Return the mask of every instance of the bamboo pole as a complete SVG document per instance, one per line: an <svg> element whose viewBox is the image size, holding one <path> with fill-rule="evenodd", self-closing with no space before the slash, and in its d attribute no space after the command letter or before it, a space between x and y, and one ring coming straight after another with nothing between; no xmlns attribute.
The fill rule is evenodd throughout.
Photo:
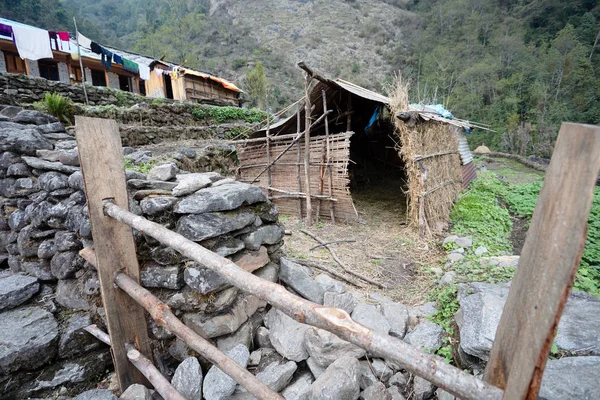
<svg viewBox="0 0 600 400"><path fill-rule="evenodd" d="M331 154L329 136L329 131L328 116L325 119L326 146L326 161L328 174L329 186L328 190L330 199L333 196L333 180L331 164ZM332 224L335 224L335 218L334 207L333 202L329 202L330 219ZM324 90L322 91L323 101L323 107L325 111L327 108L327 102L326 91Z"/></svg>
<svg viewBox="0 0 600 400"><path fill-rule="evenodd" d="M261 171L250 183L255 183L269 167L279 160L292 146L299 140L306 131L304 131L297 135L296 136L292 142L272 161L268 164L266 168ZM325 116L332 112L332 110L329 110L316 121L318 121L322 120Z"/></svg>
<svg viewBox="0 0 600 400"><path fill-rule="evenodd" d="M301 150L300 141L297 144L297 173L298 191L302 193L302 182L300 173L301 169L300 167L301 159ZM302 221L302 200L303 199L299 198L297 208L299 221ZM300 107L298 107L297 112L297 132L299 135L301 129L300 114Z"/></svg>
<svg viewBox="0 0 600 400"><path fill-rule="evenodd" d="M144 356L130 343L126 343L127 357L132 364L145 376L155 389L164 399L173 400L186 400L170 383L152 363L149 359ZM108 334L100 329L95 325L91 325L83 329L101 341L110 346L111 344L110 338Z"/></svg>
<svg viewBox="0 0 600 400"><path fill-rule="evenodd" d="M310 141L311 117L310 88L310 86L312 79L310 74L306 72L305 97L305 136L304 134L305 146L304 150L305 174L306 210L305 224L308 226L312 226L312 211L310 179ZM324 117L328 114L324 113Z"/></svg>
<svg viewBox="0 0 600 400"><path fill-rule="evenodd" d="M267 177L267 184L270 188L272 184L271 163L270 161L271 157L271 149L270 126L269 106L268 101L268 92L266 95L266 104L267 118L266 141L266 145ZM270 196L271 194L269 190L267 190L267 196Z"/></svg>
<svg viewBox="0 0 600 400"><path fill-rule="evenodd" d="M289 195L306 196L306 193L300 192L293 192L275 188L271 187L267 188L272 191L281 193ZM312 194L311 197L316 199L323 200L338 201L337 199L322 195L318 195Z"/></svg>
<svg viewBox="0 0 600 400"><path fill-rule="evenodd" d="M231 377L249 392L260 399L275 400L283 400L283 398L274 392L247 370L242 367L210 343L180 321L172 312L169 306L162 302L123 272L115 273L114 283L140 305L145 308L155 321L181 339L190 347ZM79 252L83 258L94 266L96 261L94 250L85 249Z"/></svg>
<svg viewBox="0 0 600 400"><path fill-rule="evenodd" d="M364 348L374 355L391 361L431 382L435 385L461 398L469 400L500 400L503 394L502 390L446 363L442 358L422 352L399 339L373 331L353 321L345 311L330 307L324 307L301 298L289 292L280 285L264 280L237 267L232 261L220 256L176 233L156 223L147 220L106 201L104 208L105 214L149 236L181 253L185 257L189 258L218 273L229 283L268 302L297 321L330 331L345 340ZM153 308L152 312L160 311Z"/></svg>
<svg viewBox="0 0 600 400"><path fill-rule="evenodd" d="M82 75L82 86L83 88L86 105L89 105L88 94L87 95L86 82L85 71L83 67L82 59L81 55L79 39L79 34L75 17L73 17L73 19L75 30L76 41L78 53L79 62Z"/></svg>

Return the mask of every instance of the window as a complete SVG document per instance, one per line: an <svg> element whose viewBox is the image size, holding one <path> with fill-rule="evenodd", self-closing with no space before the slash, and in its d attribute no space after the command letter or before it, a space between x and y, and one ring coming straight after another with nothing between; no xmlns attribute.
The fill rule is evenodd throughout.
<svg viewBox="0 0 600 400"><path fill-rule="evenodd" d="M83 79L82 78L82 72L80 67L76 66L72 66L71 69L72 72L71 77L72 81L76 83L82 83Z"/></svg>
<svg viewBox="0 0 600 400"><path fill-rule="evenodd" d="M55 81L59 81L59 74L58 65L55 61L39 60L38 63L39 72L41 77L50 80Z"/></svg>
<svg viewBox="0 0 600 400"><path fill-rule="evenodd" d="M146 85L144 80L140 79L139 80L139 94L143 96L146 96Z"/></svg>
<svg viewBox="0 0 600 400"><path fill-rule="evenodd" d="M92 81L92 85L95 86L102 86L106 87L107 85L105 72L100 70L91 70Z"/></svg>
<svg viewBox="0 0 600 400"><path fill-rule="evenodd" d="M4 52L6 65L7 68L7 72L15 74L26 74L25 61L18 56L18 54L9 52Z"/></svg>
<svg viewBox="0 0 600 400"><path fill-rule="evenodd" d="M131 92L132 91L131 78L127 76L121 75L119 75L119 86L120 90Z"/></svg>

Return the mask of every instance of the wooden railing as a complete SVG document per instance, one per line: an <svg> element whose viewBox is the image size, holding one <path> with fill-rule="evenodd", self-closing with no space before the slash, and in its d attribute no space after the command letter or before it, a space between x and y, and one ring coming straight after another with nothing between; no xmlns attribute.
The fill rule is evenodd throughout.
<svg viewBox="0 0 600 400"><path fill-rule="evenodd" d="M486 380L481 380L445 362L440 357L420 351L397 338L376 332L357 323L343 310L313 303L291 293L282 286L262 279L238 267L235 263L160 225L129 212L120 137L115 121L76 117L76 134L85 185L95 250L84 250L81 255L97 266L115 367L121 390L134 383L145 383L144 375L130 363L132 350L151 360L144 310L148 311L153 319L229 375L258 399L283 399L279 395L176 318L167 306L139 285L139 270L131 227L221 275L228 283L265 301L299 322L326 330L349 342L368 350L370 354L393 362L460 398L473 400L500 399L512 380L519 381L512 389L510 399L529 398L539 390L539 370L543 371L549 348L544 341L553 336L573 280L573 266L577 266L585 238L585 226L591 204L594 183L600 167L600 130L596 127L567 127L569 135L561 133L538 206L547 207L547 203L566 211L559 215L536 211L522 257L529 263L520 265L508 299L507 307L512 314L504 313L498 332L503 344L501 349L496 344L492 351L493 369L486 371ZM552 287L533 286L536 297L530 297L520 288L522 284L533 285L530 274L544 267L544 282ZM543 228L554 233L552 245L536 243L528 246L531 236L541 242L546 238L536 233ZM521 342L517 344L507 338L506 327L516 325L530 336L513 333ZM584 163L573 158L573 148L589 154ZM513 348L528 354L528 358L509 353ZM576 248L566 250L560 246L560 239ZM527 314L530 318L523 321L520 316L537 309L538 315ZM502 360L517 360L523 364L506 364ZM167 394L168 387L162 395L168 400L178 398ZM538 245L545 249L543 255L535 252ZM577 175L564 174L566 166ZM560 192L562 185L569 188L569 192ZM553 265L548 268L544 262L552 260ZM520 270L534 271L519 275ZM544 302L544 309L538 309L540 302Z"/></svg>

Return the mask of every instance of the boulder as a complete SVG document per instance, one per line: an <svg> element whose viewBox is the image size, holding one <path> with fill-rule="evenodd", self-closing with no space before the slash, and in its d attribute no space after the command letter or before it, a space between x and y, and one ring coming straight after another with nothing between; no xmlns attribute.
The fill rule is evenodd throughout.
<svg viewBox="0 0 600 400"><path fill-rule="evenodd" d="M0 152L9 151L21 154L31 155L35 155L37 149L53 149L52 143L48 140L36 129L20 129L2 128L0 131Z"/></svg>
<svg viewBox="0 0 600 400"><path fill-rule="evenodd" d="M54 243L58 251L64 251L77 250L82 247L81 241L77 237L76 233L65 231L60 231L55 234L54 239Z"/></svg>
<svg viewBox="0 0 600 400"><path fill-rule="evenodd" d="M75 397L74 400L118 400L118 398L114 395L112 391L105 389L93 389L82 393Z"/></svg>
<svg viewBox="0 0 600 400"><path fill-rule="evenodd" d="M388 400L391 396L387 393L385 385L381 382L377 382L364 390L360 395L360 399L365 400Z"/></svg>
<svg viewBox="0 0 600 400"><path fill-rule="evenodd" d="M392 327L387 320L377 309L375 305L361 303L356 306L352 313L352 319L356 322L382 334L387 335Z"/></svg>
<svg viewBox="0 0 600 400"><path fill-rule="evenodd" d="M295 263L285 258L281 258L279 275L280 279L288 285L295 291L303 297L318 304L323 304L325 292L322 286L313 280L310 276L310 269Z"/></svg>
<svg viewBox="0 0 600 400"><path fill-rule="evenodd" d="M15 116L11 118L11 122L21 124L42 125L59 122L54 116L46 114L40 112L35 110L22 110L15 115Z"/></svg>
<svg viewBox="0 0 600 400"><path fill-rule="evenodd" d="M144 214L153 216L161 214L171 209L178 199L174 197L153 197L141 201L140 206Z"/></svg>
<svg viewBox="0 0 600 400"><path fill-rule="evenodd" d="M158 190L171 191L176 185L175 183L157 180L135 179L129 179L127 182L128 187L133 189L140 190Z"/></svg>
<svg viewBox="0 0 600 400"><path fill-rule="evenodd" d="M242 236L241 238L244 243L246 248L252 250L256 250L260 248L263 244L271 245L275 244L279 242L283 239L284 233L283 228L277 225L266 225L260 227L255 231Z"/></svg>
<svg viewBox="0 0 600 400"><path fill-rule="evenodd" d="M12 231L19 232L23 228L28 225L29 218L26 212L18 209L11 213L8 219L8 224Z"/></svg>
<svg viewBox="0 0 600 400"><path fill-rule="evenodd" d="M325 274L321 273L314 278L315 281L322 286L325 292L332 292L342 294L346 291L345 284L337 280L336 280Z"/></svg>
<svg viewBox="0 0 600 400"><path fill-rule="evenodd" d="M392 369L388 366L384 360L380 359L372 359L371 363L371 367L377 379L385 383L392 377L393 373Z"/></svg>
<svg viewBox="0 0 600 400"><path fill-rule="evenodd" d="M471 247L473 244L472 238L470 237L459 237L453 242L458 246L463 248L467 247Z"/></svg>
<svg viewBox="0 0 600 400"><path fill-rule="evenodd" d="M179 219L177 225L177 233L178 233L193 241L201 241L229 233L241 229L254 222L256 217L253 213L245 211L238 211L229 213L211 213L187 215Z"/></svg>
<svg viewBox="0 0 600 400"><path fill-rule="evenodd" d="M413 346L430 353L433 353L441 347L444 334L443 328L436 324L428 320L425 320L420 323L410 332L404 337L405 341Z"/></svg>
<svg viewBox="0 0 600 400"><path fill-rule="evenodd" d="M214 182L222 178L218 173L212 172L205 173L195 173L176 175L177 185L172 191L173 196L181 197L193 193L210 185Z"/></svg>
<svg viewBox="0 0 600 400"><path fill-rule="evenodd" d="M233 348L239 344L243 344L250 349L252 346L253 332L255 328L255 325L258 325L263 322L260 320L260 316L255 314L255 315L243 324L232 334L220 337L217 340L217 346L221 351L225 352ZM254 317L258 317L258 322Z"/></svg>
<svg viewBox="0 0 600 400"><path fill-rule="evenodd" d="M156 166L151 169L147 175L147 180L169 181L175 178L179 170L175 163L169 162L164 164Z"/></svg>
<svg viewBox="0 0 600 400"><path fill-rule="evenodd" d="M58 353L59 357L64 358L69 358L87 353L101 346L100 342L86 331L83 329L92 324L92 320L89 314L75 314L68 319L66 326L59 342Z"/></svg>
<svg viewBox="0 0 600 400"><path fill-rule="evenodd" d="M222 371L217 366L212 366L209 370L204 380L203 391L204 400L222 400L234 393L237 384L235 380ZM226 353L231 358L238 364L244 368L246 368L249 357L249 351L245 346L240 344Z"/></svg>
<svg viewBox="0 0 600 400"><path fill-rule="evenodd" d="M220 211L234 210L245 204L251 204L268 201L262 190L258 187L253 185L239 182L235 183L202 189L180 201L174 209L175 213L186 214L196 214Z"/></svg>
<svg viewBox="0 0 600 400"><path fill-rule="evenodd" d="M31 370L41 366L53 359L56 353L56 343L59 337L58 325L52 314L38 307L26 307L0 313L0 374L4 375L22 369Z"/></svg>
<svg viewBox="0 0 600 400"><path fill-rule="evenodd" d="M6 172L6 176L9 177L16 177L18 178L31 176L33 174L32 173L30 169L26 164L22 163L16 163L9 166Z"/></svg>
<svg viewBox="0 0 600 400"><path fill-rule="evenodd" d="M389 396L388 400L406 400L404 396L402 394L398 387L394 386L390 386L386 391Z"/></svg>
<svg viewBox="0 0 600 400"><path fill-rule="evenodd" d="M314 378L310 372L304 372L299 375L292 381L290 385L285 388L280 394L287 400L308 400L309 395L312 384L314 382Z"/></svg>
<svg viewBox="0 0 600 400"><path fill-rule="evenodd" d="M413 390L414 396L413 394L415 400L425 400L433 398L436 388L433 384L425 379L415 375L413 382Z"/></svg>
<svg viewBox="0 0 600 400"><path fill-rule="evenodd" d="M52 258L50 265L52 274L59 279L67 279L74 278L77 271L83 267L85 261L82 258L77 251L67 251L65 252L57 252Z"/></svg>
<svg viewBox="0 0 600 400"><path fill-rule="evenodd" d="M234 238L230 238L225 241L218 244L214 251L216 253L223 257L226 257L233 254L237 253L245 248L244 242L238 239Z"/></svg>
<svg viewBox="0 0 600 400"><path fill-rule="evenodd" d="M195 291L201 294L206 294L224 289L225 287L229 286L224 277L210 269L201 267L199 263L194 262L186 268L183 275L185 283Z"/></svg>
<svg viewBox="0 0 600 400"><path fill-rule="evenodd" d="M133 384L126 389L120 397L119 400L152 400L152 394L151 390L140 384Z"/></svg>
<svg viewBox="0 0 600 400"><path fill-rule="evenodd" d="M17 307L27 301L37 293L39 289L38 278L17 274L12 274L9 272L0 272L0 311Z"/></svg>
<svg viewBox="0 0 600 400"><path fill-rule="evenodd" d="M368 360L363 360L359 362L359 387L363 390L379 382L373 371L371 364Z"/></svg>
<svg viewBox="0 0 600 400"><path fill-rule="evenodd" d="M150 288L161 288L177 290L182 288L185 283L183 274L179 266L164 266L153 263L149 264L141 272L141 280L142 286Z"/></svg>
<svg viewBox="0 0 600 400"><path fill-rule="evenodd" d="M567 357L548 361L543 375L539 397L542 400L600 399L600 381L598 378L598 371L600 371L600 357L596 356L582 356L578 357Z"/></svg>
<svg viewBox="0 0 600 400"><path fill-rule="evenodd" d="M381 305L382 313L388 322L390 327L389 335L402 339L405 335L408 325L408 311L407 307L399 303L385 303Z"/></svg>
<svg viewBox="0 0 600 400"><path fill-rule="evenodd" d="M189 357L182 362L176 369L171 382L174 388L188 400L202 400L202 388L203 374L197 358L193 357Z"/></svg>
<svg viewBox="0 0 600 400"><path fill-rule="evenodd" d="M333 307L339 308L351 314L355 307L357 302L355 298L352 294L348 292L340 294L333 292L326 292L324 295L324 300L323 305Z"/></svg>
<svg viewBox="0 0 600 400"><path fill-rule="evenodd" d="M306 363L311 373L315 379L322 375L325 371L326 368L320 366L313 358L309 357L306 361Z"/></svg>
<svg viewBox="0 0 600 400"><path fill-rule="evenodd" d="M55 281L56 279L54 275L52 274L51 269L50 261L47 259L41 259L36 261L23 261L21 264L22 269L28 274L42 281Z"/></svg>
<svg viewBox="0 0 600 400"><path fill-rule="evenodd" d="M259 372L256 376L259 380L267 385L275 392L279 392L285 388L290 382L297 367L296 362L290 361L283 363L277 361L268 365L263 371Z"/></svg>
<svg viewBox="0 0 600 400"><path fill-rule="evenodd" d="M298 362L305 360L309 357L306 349L304 340L305 332L310 328L309 326L298 322L275 308L271 308L271 310L266 314L264 322L269 331L269 338L271 343L278 353L288 359Z"/></svg>
<svg viewBox="0 0 600 400"><path fill-rule="evenodd" d="M366 355L365 350L353 344L339 338L334 334L324 330L316 328L310 328L305 333L305 346L308 353L318 365L325 368L332 364L334 361L343 356L350 356L359 359Z"/></svg>
<svg viewBox="0 0 600 400"><path fill-rule="evenodd" d="M80 170L78 167L65 165L59 162L52 162L48 161L35 157L22 156L22 160L30 167L35 169L61 172L69 175L75 172Z"/></svg>
<svg viewBox="0 0 600 400"><path fill-rule="evenodd" d="M92 307L88 302L83 292L83 289L77 280L71 279L59 280L56 291L56 301L62 306L70 309L87 311L92 309Z"/></svg>
<svg viewBox="0 0 600 400"><path fill-rule="evenodd" d="M330 365L324 373L316 379L312 386L309 398L311 400L355 400L359 398L360 391L359 382L359 361L355 358L346 356L340 358Z"/></svg>

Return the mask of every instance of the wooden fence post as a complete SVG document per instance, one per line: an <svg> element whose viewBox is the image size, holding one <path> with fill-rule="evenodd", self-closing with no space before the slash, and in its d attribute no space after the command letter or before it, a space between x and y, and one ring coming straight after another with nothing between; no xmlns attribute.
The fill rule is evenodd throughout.
<svg viewBox="0 0 600 400"><path fill-rule="evenodd" d="M595 184L600 168L600 127L580 124L563 123L536 207L497 332L483 380L505 390L504 399L537 399L544 369L563 309L568 298L581 258L587 235L587 222L593 198Z"/></svg>
<svg viewBox="0 0 600 400"><path fill-rule="evenodd" d="M130 227L104 215L103 202L107 199L112 199L114 203L125 209L129 209L121 141L117 124L114 120L101 119L76 116L76 136L84 182L97 262L103 305L105 310L109 334L112 340L111 349L116 372L121 390L135 383L147 384L146 378L128 361L125 343L132 342L142 354L151 359L152 353L150 347L144 310L129 296L114 285L114 276L116 272L123 270L131 277L139 282L139 269L134 238Z"/></svg>

